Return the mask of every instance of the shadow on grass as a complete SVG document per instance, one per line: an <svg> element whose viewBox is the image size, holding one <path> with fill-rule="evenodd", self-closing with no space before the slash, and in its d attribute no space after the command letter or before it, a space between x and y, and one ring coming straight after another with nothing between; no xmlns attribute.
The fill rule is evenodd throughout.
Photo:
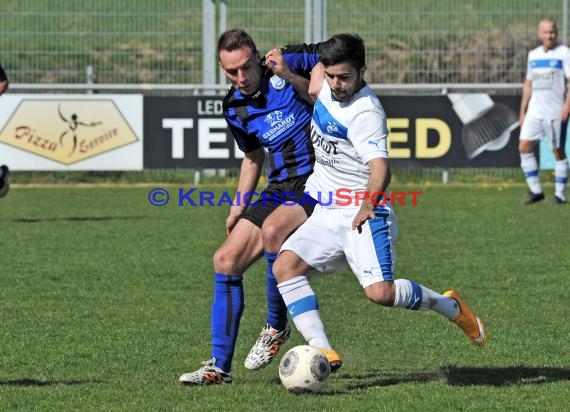
<svg viewBox="0 0 570 412"><path fill-rule="evenodd" d="M35 223L44 222L67 221L81 222L86 221L102 221L121 220L142 219L146 218L142 216L72 216L70 217L48 218L17 218L12 220L13 222L20 223Z"/></svg>
<svg viewBox="0 0 570 412"><path fill-rule="evenodd" d="M570 380L570 369L564 368L538 367L516 366L497 368L481 368L448 366L434 372L430 372L403 374L392 373L384 371L373 371L360 375L341 374L337 379L350 381L345 387L347 391L359 390L369 388L395 385L405 383L418 383L436 381L441 381L452 386L464 386L481 385L499 387L503 387L516 385L539 384L565 380Z"/></svg>
<svg viewBox="0 0 570 412"><path fill-rule="evenodd" d="M102 381L92 380L67 380L63 379L61 380L57 379L53 380L44 380L29 378L22 378L20 379L14 379L0 380L0 386L27 386L31 387L38 386L38 387L43 386L66 385L76 385L93 384L97 384L102 383Z"/></svg>

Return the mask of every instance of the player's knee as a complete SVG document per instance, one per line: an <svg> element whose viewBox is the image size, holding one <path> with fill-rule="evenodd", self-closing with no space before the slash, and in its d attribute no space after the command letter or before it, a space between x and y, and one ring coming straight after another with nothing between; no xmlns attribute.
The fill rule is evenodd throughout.
<svg viewBox="0 0 570 412"><path fill-rule="evenodd" d="M273 266L273 273L278 284L286 281L300 274L301 274L288 260L281 257L276 260Z"/></svg>
<svg viewBox="0 0 570 412"><path fill-rule="evenodd" d="M277 259L274 264L272 270L277 283L280 283L284 281L284 266L281 261L280 259Z"/></svg>
<svg viewBox="0 0 570 412"><path fill-rule="evenodd" d="M559 161L565 160L566 158L565 150L562 148L555 148L554 150L553 148L553 153L556 160Z"/></svg>
<svg viewBox="0 0 570 412"><path fill-rule="evenodd" d="M384 282L378 282L364 289L366 297L371 301L377 304L384 306L393 306L395 297L395 292L392 283Z"/></svg>
<svg viewBox="0 0 570 412"><path fill-rule="evenodd" d="M236 262L234 257L227 251L222 248L216 250L213 256L213 263L214 269L217 273L232 274L237 274L235 266Z"/></svg>
<svg viewBox="0 0 570 412"><path fill-rule="evenodd" d="M534 146L533 142L528 140L520 140L518 146L519 153L524 154L533 152Z"/></svg>
<svg viewBox="0 0 570 412"><path fill-rule="evenodd" d="M262 239L265 251L272 253L278 253L284 240L283 237L283 230L276 225L272 224L264 224L262 228Z"/></svg>

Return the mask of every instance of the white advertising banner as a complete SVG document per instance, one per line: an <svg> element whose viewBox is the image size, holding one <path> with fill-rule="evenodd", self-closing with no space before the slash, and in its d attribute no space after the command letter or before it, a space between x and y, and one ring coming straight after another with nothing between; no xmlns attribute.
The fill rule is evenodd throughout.
<svg viewBox="0 0 570 412"><path fill-rule="evenodd" d="M143 95L46 95L32 94L28 95L6 94L0 98L0 164L6 164L13 170L39 171L44 170L143 170Z"/></svg>

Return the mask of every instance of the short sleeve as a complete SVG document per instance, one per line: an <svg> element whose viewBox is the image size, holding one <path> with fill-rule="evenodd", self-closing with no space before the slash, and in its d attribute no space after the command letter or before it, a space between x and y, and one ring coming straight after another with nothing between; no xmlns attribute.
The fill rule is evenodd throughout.
<svg viewBox="0 0 570 412"><path fill-rule="evenodd" d="M356 116L349 126L348 131L348 138L354 146L358 154L365 163L374 158L388 158L387 143L387 137L388 135L386 117L382 112L369 110L361 113Z"/></svg>

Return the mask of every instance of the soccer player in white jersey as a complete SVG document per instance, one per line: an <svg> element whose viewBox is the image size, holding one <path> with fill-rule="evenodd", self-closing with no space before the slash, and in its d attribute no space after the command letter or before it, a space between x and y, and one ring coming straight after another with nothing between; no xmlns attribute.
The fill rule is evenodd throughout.
<svg viewBox="0 0 570 412"><path fill-rule="evenodd" d="M543 44L528 53L528 61L526 79L524 83L520 108L520 122L521 126L519 148L521 164L530 192L522 204L531 204L545 199L539 178L538 164L534 154L535 143L543 137L547 138L556 160L555 171L555 195L552 200L552 204L563 204L567 202L565 193L567 184L568 170L568 162L565 152L565 146L568 117L570 113L570 94L565 96L567 80L570 80L570 51L568 47L557 43L557 30L556 23L550 19L543 19L538 25L538 36Z"/></svg>
<svg viewBox="0 0 570 412"><path fill-rule="evenodd" d="M310 345L320 348L327 357L334 371L341 366L342 361L329 342L319 313L317 299L308 281L307 275L333 272L348 263L356 276L369 300L380 305L415 310L433 310L456 323L476 346L484 346L487 340L487 333L483 324L456 291L449 291L441 295L411 280L394 278L395 246L397 223L388 198L387 188L391 177L388 157L386 116L379 100L364 81L365 65L365 52L363 40L357 34L336 34L322 45L319 61L323 66L325 79L315 105L311 125L312 139L316 157L314 172L307 181L306 190L313 199L319 199L313 214L283 245L274 266L274 271L280 292L297 328ZM347 196L350 192L351 200L347 207Z"/></svg>

